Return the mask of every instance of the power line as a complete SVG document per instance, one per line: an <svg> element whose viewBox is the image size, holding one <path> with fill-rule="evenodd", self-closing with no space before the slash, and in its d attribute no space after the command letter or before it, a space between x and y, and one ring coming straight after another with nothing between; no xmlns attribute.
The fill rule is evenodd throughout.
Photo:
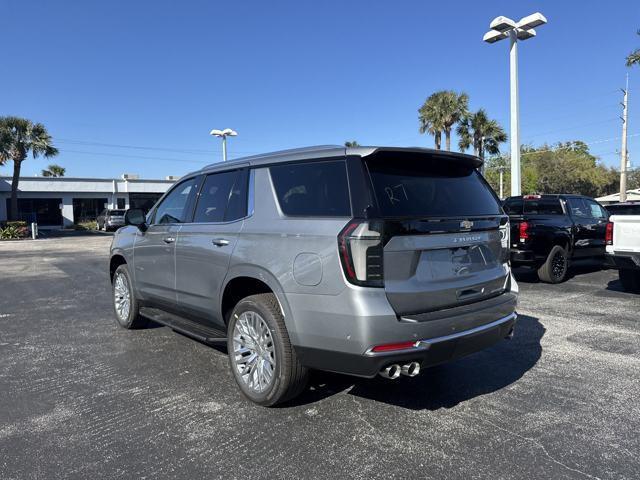
<svg viewBox="0 0 640 480"><path fill-rule="evenodd" d="M610 122L619 120L619 117L613 117L608 119L595 122L591 122L573 126L560 129L556 129L527 136L528 139L530 139L541 136L557 132L560 132L572 130L588 126L596 125Z"/></svg>
<svg viewBox="0 0 640 480"><path fill-rule="evenodd" d="M56 138L55 141L61 143L67 143L76 145L105 147L142 150L159 151L197 155L205 155L209 156L217 154L216 150L181 149L162 147L131 145L104 143L80 140L72 139ZM254 151L244 151L234 150L234 152L243 153L261 153Z"/></svg>
<svg viewBox="0 0 640 480"><path fill-rule="evenodd" d="M543 150L537 150L530 152L521 153L521 156L530 155L540 153L555 151L564 148L569 148L567 147L554 147ZM604 143L616 140L619 140L623 137L618 136L606 139L598 140L590 142L580 142L586 145L592 145ZM634 134L628 135L628 138L640 136L640 132Z"/></svg>
<svg viewBox="0 0 640 480"><path fill-rule="evenodd" d="M63 152L91 155L107 156L121 158L133 158L149 160L170 161L174 162L193 163L204 165L215 162L207 161L179 159L175 158L159 157L142 156L123 154L84 151L64 149Z"/></svg>

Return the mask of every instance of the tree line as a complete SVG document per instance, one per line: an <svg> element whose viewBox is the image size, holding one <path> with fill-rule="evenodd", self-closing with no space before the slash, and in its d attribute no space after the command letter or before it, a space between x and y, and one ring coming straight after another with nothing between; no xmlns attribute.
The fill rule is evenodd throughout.
<svg viewBox="0 0 640 480"><path fill-rule="evenodd" d="M573 193L597 197L619 192L619 170L601 164L598 158L591 153L587 144L581 141L570 141L550 145L544 144L537 147L527 145L521 146L521 164L522 194ZM500 170L503 172L503 185L505 196L510 196L510 160L508 155L491 157L487 162L484 175L494 190L499 191ZM640 170L629 171L628 189L640 188Z"/></svg>

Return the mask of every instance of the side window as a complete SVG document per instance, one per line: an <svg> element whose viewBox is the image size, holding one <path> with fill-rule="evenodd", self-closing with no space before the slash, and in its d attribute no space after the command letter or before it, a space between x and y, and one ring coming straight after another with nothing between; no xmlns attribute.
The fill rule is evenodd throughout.
<svg viewBox="0 0 640 480"><path fill-rule="evenodd" d="M158 206L155 212L153 224L183 223L187 220L189 200L195 194L196 184L196 178L192 178L177 185L163 200Z"/></svg>
<svg viewBox="0 0 640 480"><path fill-rule="evenodd" d="M286 215L296 216L327 217L335 216L340 217L351 215L351 209L345 161L329 161L270 166L270 173L281 210Z"/></svg>
<svg viewBox="0 0 640 480"><path fill-rule="evenodd" d="M607 218L607 215L599 204L593 201L589 200L585 200L586 205L587 204L590 209L590 216L596 219L603 219Z"/></svg>
<svg viewBox="0 0 640 480"><path fill-rule="evenodd" d="M200 193L194 216L194 222L201 223L231 221L244 217L246 214L246 171L240 171L239 170L211 174L207 176Z"/></svg>
<svg viewBox="0 0 640 480"><path fill-rule="evenodd" d="M567 202L571 211L572 216L576 218L589 218L589 212L588 208L583 200L579 198L569 198Z"/></svg>
<svg viewBox="0 0 640 480"><path fill-rule="evenodd" d="M247 216L248 200L248 182L249 170L240 170L229 195L229 201L224 219L226 221L233 221Z"/></svg>

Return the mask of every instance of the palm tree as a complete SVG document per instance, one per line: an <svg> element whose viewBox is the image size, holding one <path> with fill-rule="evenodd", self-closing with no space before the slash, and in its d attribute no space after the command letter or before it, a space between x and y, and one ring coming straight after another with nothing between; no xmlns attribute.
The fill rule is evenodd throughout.
<svg viewBox="0 0 640 480"><path fill-rule="evenodd" d="M457 129L457 133L460 138L459 143L460 150L464 151L472 145L475 155L484 160L485 156L485 152L496 156L499 152L499 144L507 141L507 136L504 130L496 120L489 119L484 108L477 111L478 112L467 114L462 120Z"/></svg>
<svg viewBox="0 0 640 480"><path fill-rule="evenodd" d="M47 158L57 155L58 151L52 144L52 139L43 124L33 122L27 119L11 116L0 117L0 164L4 164L9 160L13 160L13 172L9 218L16 219L18 211L17 193L22 163L30 153L34 159L40 156Z"/></svg>
<svg viewBox="0 0 640 480"><path fill-rule="evenodd" d="M420 133L428 132L434 136L437 150L441 148L441 131L445 134L446 149L451 150L451 131L454 125L460 121L466 114L468 109L468 95L464 93L459 94L450 90L436 92L430 96L419 110L420 128Z"/></svg>
<svg viewBox="0 0 640 480"><path fill-rule="evenodd" d="M47 168L42 170L42 176L47 177L64 177L66 170L65 168L60 166L56 164L50 164Z"/></svg>
<svg viewBox="0 0 640 480"><path fill-rule="evenodd" d="M627 56L626 61L626 66L630 67L631 66L635 64L640 65L640 49L637 49ZM636 34L640 35L640 30L638 30Z"/></svg>
<svg viewBox="0 0 640 480"><path fill-rule="evenodd" d="M451 131L453 126L461 121L468 114L468 95L464 93L457 94L456 92L452 91L442 91L441 105L443 120L444 131L446 139L446 148L449 152L451 149Z"/></svg>
<svg viewBox="0 0 640 480"><path fill-rule="evenodd" d="M444 127L440 106L440 100L441 92L437 92L430 95L423 104L418 111L420 124L419 131L421 134L428 133L434 136L435 148L440 151L441 147L441 133Z"/></svg>
<svg viewBox="0 0 640 480"><path fill-rule="evenodd" d="M344 147L359 147L360 145L357 141L353 140L354 141L345 141L344 145L346 146Z"/></svg>

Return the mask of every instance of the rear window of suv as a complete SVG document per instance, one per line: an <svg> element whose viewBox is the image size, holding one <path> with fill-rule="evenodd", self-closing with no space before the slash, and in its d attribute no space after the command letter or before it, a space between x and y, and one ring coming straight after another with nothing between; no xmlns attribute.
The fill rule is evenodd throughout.
<svg viewBox="0 0 640 480"><path fill-rule="evenodd" d="M559 198L536 198L530 199L514 198L506 201L504 205L505 212L509 215L522 215L523 213L526 215L564 215L563 209L561 204Z"/></svg>
<svg viewBox="0 0 640 480"><path fill-rule="evenodd" d="M350 200L345 161L328 161L326 162L316 162L289 164L270 167L270 173L281 210L285 215L292 216L325 217L336 217L351 216Z"/></svg>
<svg viewBox="0 0 640 480"><path fill-rule="evenodd" d="M386 155L365 160L379 207L383 216L398 217L437 217L495 215L501 214L500 206L492 191L473 166L462 164L444 157L404 156L396 157Z"/></svg>

